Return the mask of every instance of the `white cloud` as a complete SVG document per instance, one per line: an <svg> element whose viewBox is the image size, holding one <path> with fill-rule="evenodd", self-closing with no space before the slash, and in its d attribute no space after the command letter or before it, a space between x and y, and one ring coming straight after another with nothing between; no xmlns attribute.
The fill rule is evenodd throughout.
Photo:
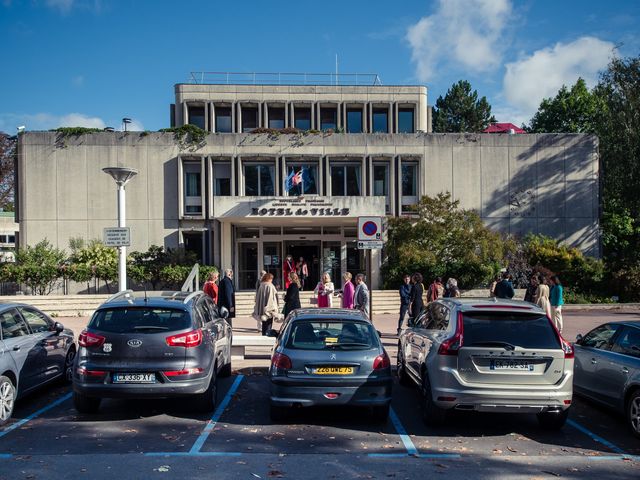
<svg viewBox="0 0 640 480"><path fill-rule="evenodd" d="M58 10L62 13L68 13L73 6L75 0L46 0L47 7Z"/></svg>
<svg viewBox="0 0 640 480"><path fill-rule="evenodd" d="M35 131L52 129L60 127L72 127L105 128L106 124L100 117L93 117L80 113L71 113L64 115L58 116L47 113L25 114L0 113L0 130L10 134L15 133L17 125L25 125L27 130Z"/></svg>
<svg viewBox="0 0 640 480"><path fill-rule="evenodd" d="M512 6L510 0L439 0L437 9L432 15L424 17L408 29L406 36L412 50L412 60L416 65L416 74L419 80L425 82L431 79L440 63L453 60L465 68L478 72L486 72L500 66L504 47L502 36L508 22L512 17Z"/></svg>
<svg viewBox="0 0 640 480"><path fill-rule="evenodd" d="M594 37L585 36L566 44L560 43L537 51L515 62L506 64L506 70L503 82L503 95L512 108L519 112L520 118L530 119L536 111L543 99L555 96L562 85L572 86L579 77L583 78L590 87L596 84L599 72L605 69L614 52L614 44Z"/></svg>

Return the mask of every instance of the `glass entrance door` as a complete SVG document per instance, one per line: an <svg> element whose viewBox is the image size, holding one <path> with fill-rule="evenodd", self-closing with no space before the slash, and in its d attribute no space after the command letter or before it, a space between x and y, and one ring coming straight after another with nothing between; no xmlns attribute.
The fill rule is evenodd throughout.
<svg viewBox="0 0 640 480"><path fill-rule="evenodd" d="M255 290L258 279L258 244L254 242L239 242L238 260L237 285L240 290Z"/></svg>
<svg viewBox="0 0 640 480"><path fill-rule="evenodd" d="M323 242L323 252L322 259L323 267L321 273L327 272L330 274L331 280L334 284L336 290L340 289L342 284L341 273L341 242Z"/></svg>
<svg viewBox="0 0 640 480"><path fill-rule="evenodd" d="M308 278L301 278L302 290L313 290L320 280L321 268L320 247L321 241L294 241L284 241L285 250L284 256L291 254L297 265L301 262L305 263L308 274Z"/></svg>

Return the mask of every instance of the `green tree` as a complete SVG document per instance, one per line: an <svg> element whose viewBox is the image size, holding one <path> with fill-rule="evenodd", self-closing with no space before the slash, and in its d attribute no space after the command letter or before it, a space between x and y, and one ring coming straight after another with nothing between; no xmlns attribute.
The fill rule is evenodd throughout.
<svg viewBox="0 0 640 480"><path fill-rule="evenodd" d="M66 259L66 255L64 251L53 247L46 238L33 246L27 246L16 251L15 258L15 264L10 269L9 275L14 282L26 284L34 294L43 295L47 295L56 287L61 276L60 268Z"/></svg>
<svg viewBox="0 0 640 480"><path fill-rule="evenodd" d="M449 193L442 193L434 197L423 196L417 206L417 218L398 217L389 219L388 238L385 248L386 257L383 264L384 281L387 288L395 288L399 284L404 273L421 272L427 281L436 276L457 278L460 286L464 288L475 287L485 282L500 269L504 266L505 245L500 236L486 227L477 213L472 210L466 210L459 207L459 202L452 200Z"/></svg>
<svg viewBox="0 0 640 480"><path fill-rule="evenodd" d="M157 290L162 280L162 268L167 265L167 254L162 246L151 245L149 249L145 252L132 252L130 256L129 268L128 272L132 279L143 284L150 283L153 290Z"/></svg>
<svg viewBox="0 0 640 480"><path fill-rule="evenodd" d="M110 283L117 279L118 255L116 248L105 246L100 240L91 240L86 246L82 246L73 253L70 259L71 266L71 270L75 270L78 279L85 279L87 274L90 272L92 278L96 279L97 285L96 290L99 289L100 282L103 281L107 287L107 291L110 291Z"/></svg>
<svg viewBox="0 0 640 480"><path fill-rule="evenodd" d="M496 120L491 114L491 107L485 96L479 99L477 90L472 90L471 84L465 80L461 80L457 83L453 84L444 97L441 96L437 99L433 113L433 131L442 133L449 132L481 132Z"/></svg>
<svg viewBox="0 0 640 480"><path fill-rule="evenodd" d="M584 79L580 78L570 89L563 85L554 98L547 98L542 101L537 111L531 120L528 130L533 133L595 133L598 128L599 123L606 107L603 99L597 90L589 91Z"/></svg>

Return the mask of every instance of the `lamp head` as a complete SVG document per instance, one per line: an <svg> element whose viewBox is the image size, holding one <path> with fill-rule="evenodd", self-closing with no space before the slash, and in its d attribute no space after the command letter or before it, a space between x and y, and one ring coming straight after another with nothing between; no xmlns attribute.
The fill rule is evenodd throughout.
<svg viewBox="0 0 640 480"><path fill-rule="evenodd" d="M123 186L136 175L138 174L138 170L136 169L125 167L106 167L102 169L102 170L113 178L118 186Z"/></svg>

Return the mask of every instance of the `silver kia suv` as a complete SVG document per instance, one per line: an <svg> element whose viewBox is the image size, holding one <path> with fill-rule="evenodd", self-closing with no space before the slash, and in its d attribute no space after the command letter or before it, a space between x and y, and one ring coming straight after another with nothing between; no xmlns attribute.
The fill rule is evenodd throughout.
<svg viewBox="0 0 640 480"><path fill-rule="evenodd" d="M552 322L539 307L526 302L494 299L446 298L430 303L416 319L410 319L409 325L399 337L397 371L402 385L417 385L421 388L425 423L433 426L443 424L450 410L470 410L484 412L501 412L536 413L541 426L548 429L558 429L564 426L572 400L572 382L574 363L573 347L562 338Z"/></svg>

